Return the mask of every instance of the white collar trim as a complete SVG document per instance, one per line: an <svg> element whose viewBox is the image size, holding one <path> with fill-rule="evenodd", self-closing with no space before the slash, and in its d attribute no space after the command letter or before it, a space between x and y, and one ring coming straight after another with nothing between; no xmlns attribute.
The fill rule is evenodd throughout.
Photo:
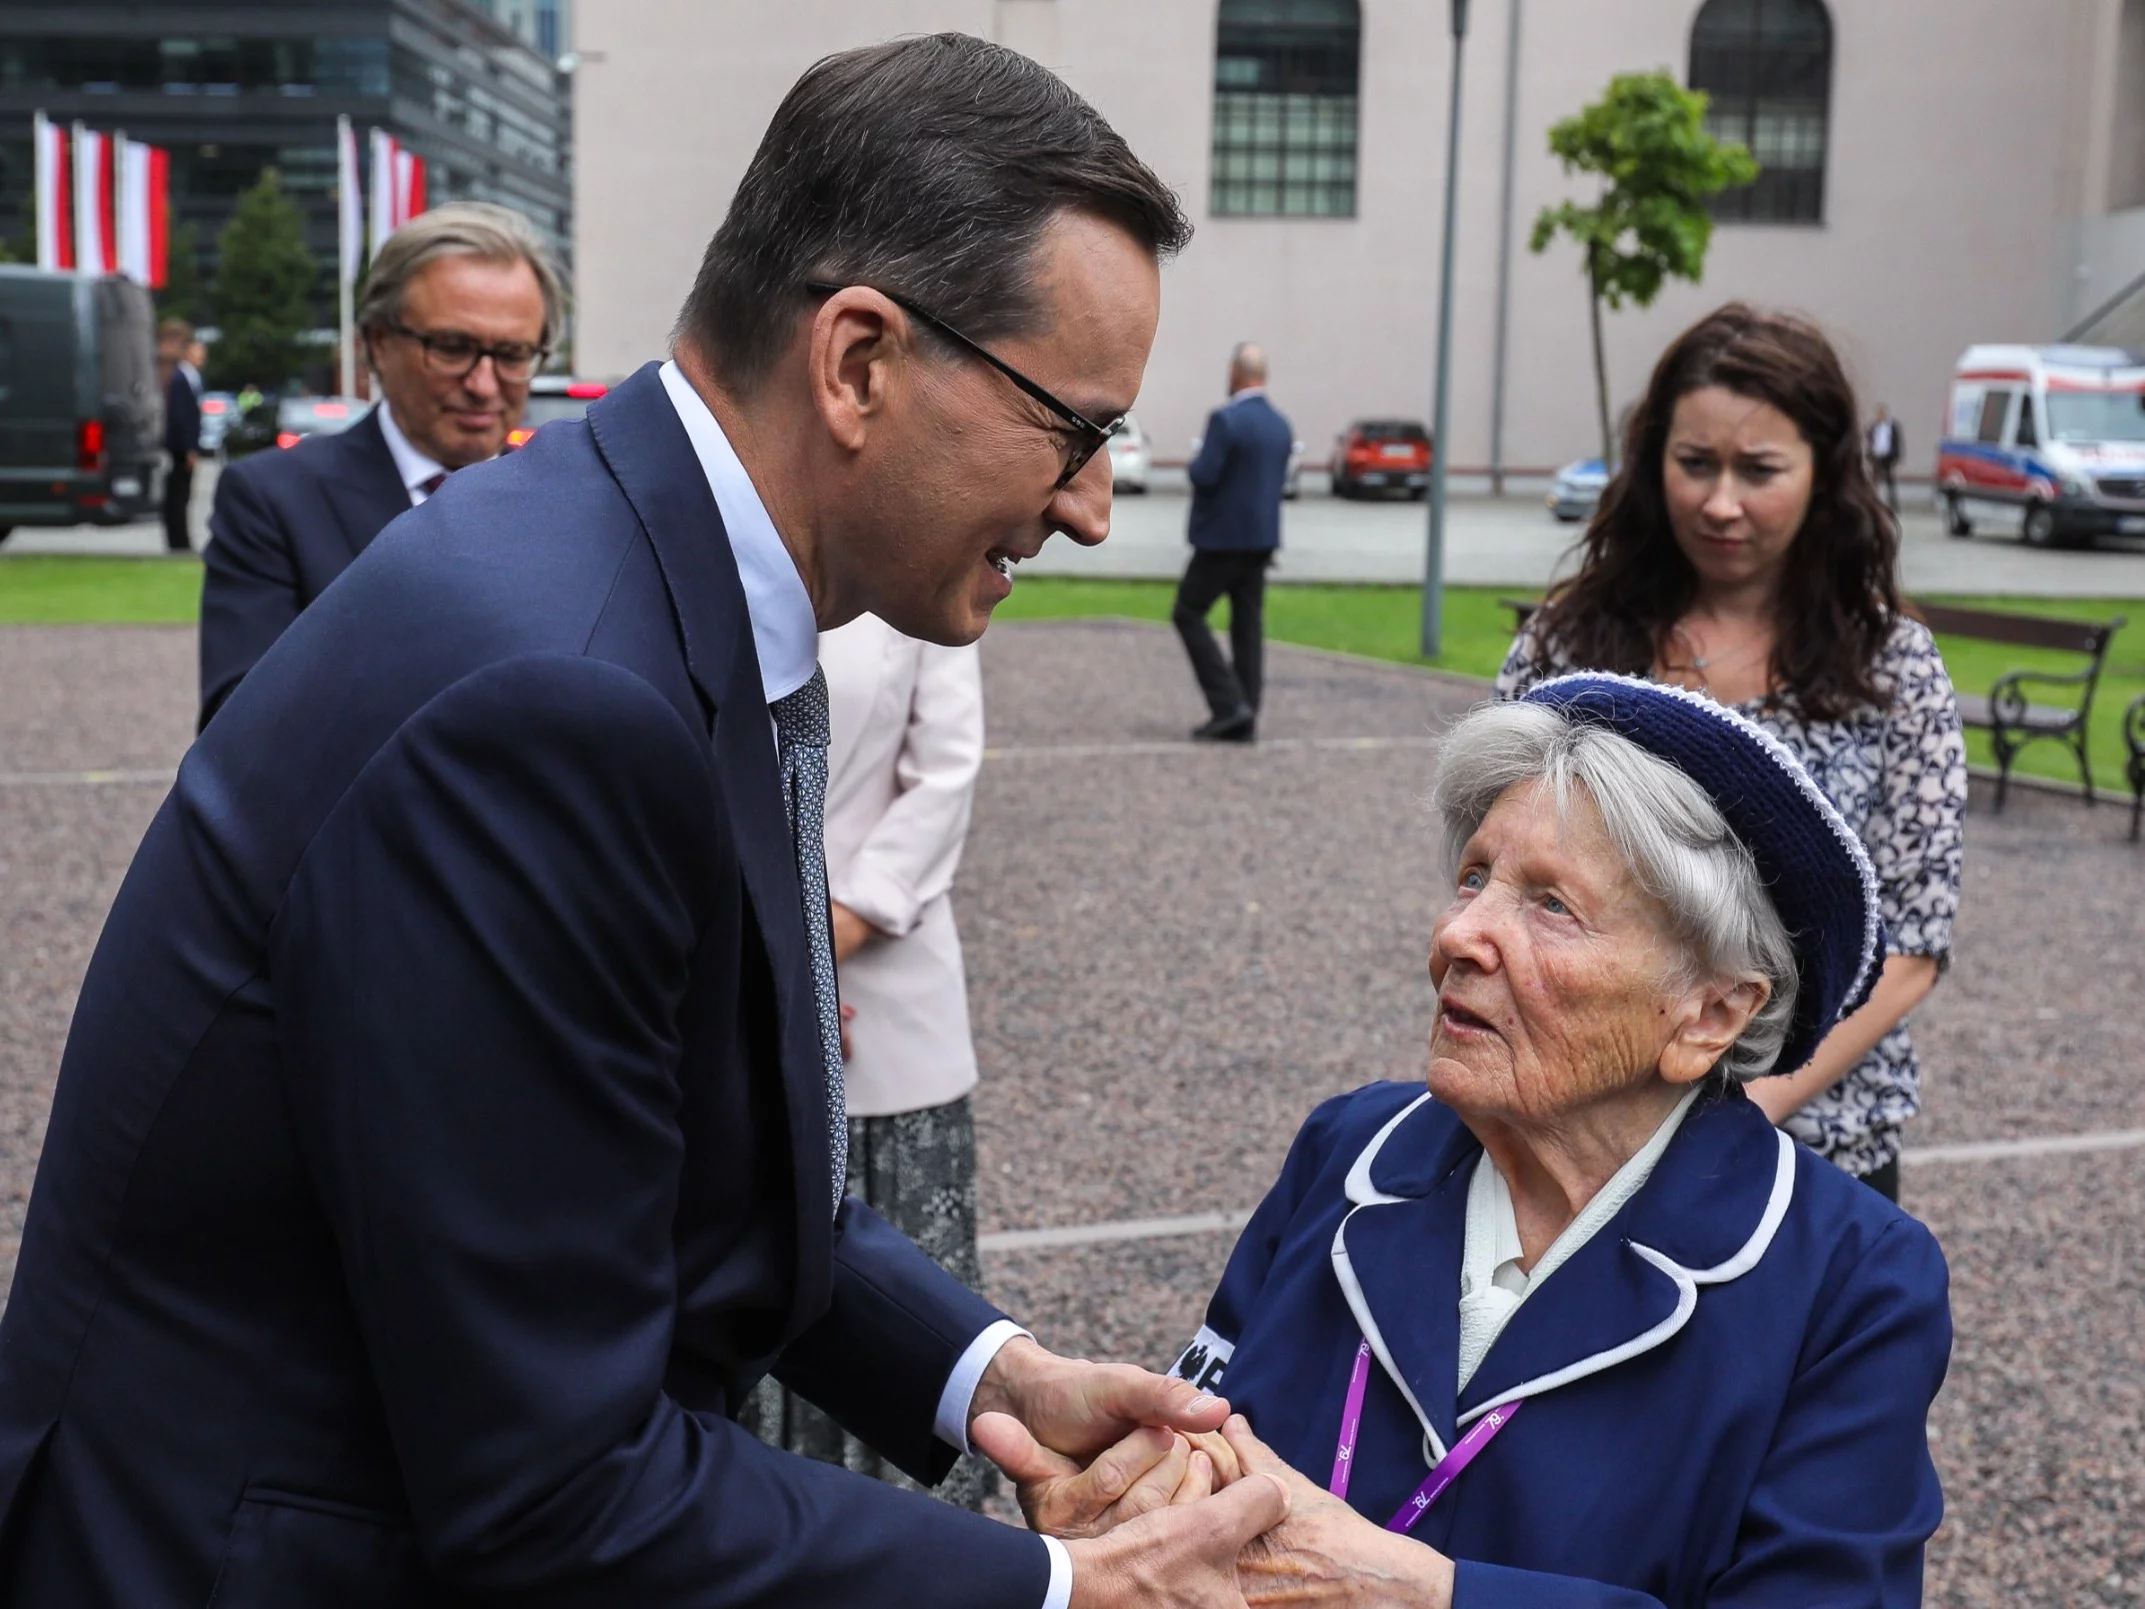
<svg viewBox="0 0 2145 1609"><path fill-rule="evenodd" d="M1520 1398L1537 1396L1618 1365L1666 1343L1687 1324L1696 1307L1698 1286L1730 1282L1756 1267L1772 1243L1792 1201L1796 1167L1796 1143L1784 1132L1776 1131L1776 1171L1766 1207L1753 1233L1733 1256L1707 1270L1688 1269L1658 1250L1633 1240L1627 1243L1632 1251L1669 1278L1679 1287L1677 1305L1668 1317L1642 1334L1543 1376L1525 1381L1456 1418L1463 1429L1486 1413ZM1344 1241L1348 1224L1357 1213L1371 1207L1410 1200L1377 1190L1370 1182L1370 1171L1380 1150L1401 1124L1431 1097L1427 1091L1379 1129L1352 1165L1344 1189L1353 1206L1335 1231L1330 1257L1345 1300L1373 1353L1419 1420L1430 1464L1441 1460L1448 1450L1391 1355L1357 1279ZM1683 1108L1672 1118L1679 1126Z"/></svg>

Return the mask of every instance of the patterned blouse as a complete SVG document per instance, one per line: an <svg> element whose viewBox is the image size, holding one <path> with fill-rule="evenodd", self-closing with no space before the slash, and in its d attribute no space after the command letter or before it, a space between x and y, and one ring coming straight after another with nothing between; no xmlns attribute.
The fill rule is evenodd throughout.
<svg viewBox="0 0 2145 1609"><path fill-rule="evenodd" d="M1735 707L1794 751L1862 840L1875 865L1891 954L1930 956L1947 966L1961 882L1967 780L1963 740L1955 696L1939 652L1925 626L1902 616L1877 660L1874 680L1892 694L1887 707L1863 707L1840 721L1805 719L1790 694ZM1919 1063L1904 1019L1844 1078L1789 1118L1784 1126L1796 1138L1856 1176L1874 1173L1898 1155L1903 1124L1919 1112ZM1496 683L1499 698L1514 699L1551 674L1575 668L1560 644L1551 643L1549 673L1534 669L1535 631L1530 622L1515 641Z"/></svg>

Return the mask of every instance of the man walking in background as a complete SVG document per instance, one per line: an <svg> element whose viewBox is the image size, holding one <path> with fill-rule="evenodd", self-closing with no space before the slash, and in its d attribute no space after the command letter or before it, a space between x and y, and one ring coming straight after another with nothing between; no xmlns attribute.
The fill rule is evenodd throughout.
<svg viewBox="0 0 2145 1609"><path fill-rule="evenodd" d="M383 245L368 273L356 321L381 402L346 433L310 437L292 449L257 454L229 467L219 481L210 521L200 638L202 728L272 644L391 520L423 503L452 471L498 456L526 407L530 380L551 350L563 325L564 281L545 244L522 214L494 204L469 202L435 208L404 225Z"/></svg>
<svg viewBox="0 0 2145 1609"><path fill-rule="evenodd" d="M202 378L194 354L200 350L191 325L180 318L165 319L158 328L159 364L165 379L165 447L170 461L164 488L162 512L168 551L192 552L189 513L194 471L200 448Z"/></svg>
<svg viewBox="0 0 2145 1609"><path fill-rule="evenodd" d="M1867 435L1867 453L1873 472L1883 485L1888 506L1896 513L1898 509L1896 482L1896 466L1903 454L1903 442L1897 422L1892 418L1886 405L1879 404Z"/></svg>
<svg viewBox="0 0 2145 1609"><path fill-rule="evenodd" d="M1246 342L1233 351L1229 374L1230 399L1212 413L1187 473L1193 489L1188 535L1193 554L1171 612L1210 710L1210 719L1192 732L1195 741L1253 742L1262 688L1263 602L1267 570L1280 543L1280 509L1293 441L1292 426L1266 399L1267 361L1261 348ZM1206 619L1214 604L1225 595L1230 601L1230 658L1225 660Z"/></svg>

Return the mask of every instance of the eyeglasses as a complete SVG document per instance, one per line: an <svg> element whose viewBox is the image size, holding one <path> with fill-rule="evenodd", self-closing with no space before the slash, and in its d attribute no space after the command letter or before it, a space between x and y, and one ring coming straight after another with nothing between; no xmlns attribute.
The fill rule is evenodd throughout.
<svg viewBox="0 0 2145 1609"><path fill-rule="evenodd" d="M422 347L426 368L443 377L463 378L472 373L481 361L490 357L499 380L510 383L526 382L549 353L539 344L508 342L487 345L462 332L422 332L395 321L384 326L391 333L411 339Z"/></svg>
<svg viewBox="0 0 2145 1609"><path fill-rule="evenodd" d="M1073 433L1062 472L1053 488L1054 493L1067 487L1101 448L1124 428L1124 415L1098 425L981 345L903 295L868 286L1001 373L1021 391L1065 421ZM808 282L804 288L813 295L832 295L845 287L825 282Z"/></svg>

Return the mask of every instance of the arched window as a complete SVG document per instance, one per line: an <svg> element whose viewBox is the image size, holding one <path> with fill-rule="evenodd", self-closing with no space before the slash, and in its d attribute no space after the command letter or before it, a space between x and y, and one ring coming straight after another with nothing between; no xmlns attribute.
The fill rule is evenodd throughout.
<svg viewBox="0 0 2145 1609"><path fill-rule="evenodd" d="M1817 222L1822 221L1832 39L1830 21L1822 0L1705 0L1692 28L1689 87L1709 93L1708 129L1717 137L1746 143L1761 167L1756 181L1716 197L1713 213L1722 220L1762 222Z"/></svg>
<svg viewBox="0 0 2145 1609"><path fill-rule="evenodd" d="M1217 30L1210 209L1216 215L1352 216L1355 212L1360 31L1358 0L1221 0Z"/></svg>

